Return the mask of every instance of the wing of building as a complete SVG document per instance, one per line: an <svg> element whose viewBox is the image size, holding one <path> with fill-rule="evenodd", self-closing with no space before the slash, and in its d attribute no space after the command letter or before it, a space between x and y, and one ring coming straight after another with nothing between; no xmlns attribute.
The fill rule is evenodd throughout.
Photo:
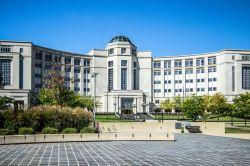
<svg viewBox="0 0 250 166"><path fill-rule="evenodd" d="M137 48L127 36L115 36L110 40L105 49L94 49L85 55L56 50L35 45L31 42L9 41L0 41L0 95L12 97L15 99L16 107L29 107L33 94L37 94L43 86L42 75L54 69L55 65L57 66L56 70L60 70L63 74L65 79L65 83L68 88L82 95L88 96L92 96L94 92L94 79L90 76L94 73L98 73L96 77L96 93L98 104L97 113L147 113L158 107L159 103L167 98L172 99L177 96L185 97L192 94L201 95L211 95L219 91L226 96L229 101L235 96L250 90L250 50L225 50L217 52L202 54L182 56L169 56L157 58L153 58L151 52L145 51L138 51Z"/></svg>

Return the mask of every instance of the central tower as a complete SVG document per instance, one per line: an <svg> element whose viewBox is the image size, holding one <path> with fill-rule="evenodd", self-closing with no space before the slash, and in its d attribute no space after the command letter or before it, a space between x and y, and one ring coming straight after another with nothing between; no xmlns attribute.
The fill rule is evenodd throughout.
<svg viewBox="0 0 250 166"><path fill-rule="evenodd" d="M127 36L114 36L107 45L105 49L107 50L108 54L107 68L108 68L107 72L108 80L108 87L109 91L114 90L138 90L139 88L139 70L137 54L137 49L136 47Z"/></svg>

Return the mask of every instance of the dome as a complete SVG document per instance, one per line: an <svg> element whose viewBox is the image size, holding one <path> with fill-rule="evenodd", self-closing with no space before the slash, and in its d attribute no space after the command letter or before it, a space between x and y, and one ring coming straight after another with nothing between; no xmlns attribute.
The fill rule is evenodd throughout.
<svg viewBox="0 0 250 166"><path fill-rule="evenodd" d="M124 36L116 36L112 38L109 43L118 42L128 42L133 45L133 44L128 37Z"/></svg>

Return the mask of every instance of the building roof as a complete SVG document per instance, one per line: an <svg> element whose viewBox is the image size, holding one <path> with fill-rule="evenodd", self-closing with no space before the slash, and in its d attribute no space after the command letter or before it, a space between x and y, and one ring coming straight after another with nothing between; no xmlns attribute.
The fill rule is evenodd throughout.
<svg viewBox="0 0 250 166"><path fill-rule="evenodd" d="M114 37L110 40L109 44L110 43L117 42L128 42L133 45L133 44L129 38L125 36L121 36L123 35L119 36L120 35Z"/></svg>

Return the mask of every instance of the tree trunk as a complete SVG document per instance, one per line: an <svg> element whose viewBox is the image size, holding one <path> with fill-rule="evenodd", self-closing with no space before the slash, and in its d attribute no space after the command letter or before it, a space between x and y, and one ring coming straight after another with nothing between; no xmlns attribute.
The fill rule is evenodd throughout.
<svg viewBox="0 0 250 166"><path fill-rule="evenodd" d="M247 120L245 115L245 128L246 126L246 120Z"/></svg>
<svg viewBox="0 0 250 166"><path fill-rule="evenodd" d="M233 126L233 116L231 116L231 126Z"/></svg>

